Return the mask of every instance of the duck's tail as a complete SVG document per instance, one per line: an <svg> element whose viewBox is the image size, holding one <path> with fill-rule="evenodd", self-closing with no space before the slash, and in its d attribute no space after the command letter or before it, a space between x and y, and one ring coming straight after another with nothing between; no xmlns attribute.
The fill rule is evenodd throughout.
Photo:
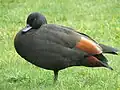
<svg viewBox="0 0 120 90"><path fill-rule="evenodd" d="M99 44L102 49L103 49L103 53L108 53L118 55L118 52L120 52L120 50L117 49L106 45L100 44Z"/></svg>

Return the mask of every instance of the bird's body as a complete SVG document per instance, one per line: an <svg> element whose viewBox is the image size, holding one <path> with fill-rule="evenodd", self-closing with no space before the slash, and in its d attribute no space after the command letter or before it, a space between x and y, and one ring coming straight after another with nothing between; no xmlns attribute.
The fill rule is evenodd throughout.
<svg viewBox="0 0 120 90"><path fill-rule="evenodd" d="M101 44L99 44L93 40L88 36L84 34L78 32L71 28L63 26L52 24L45 23L38 27L40 28L33 28L31 24L31 28L22 30L16 35L14 43L15 44L15 48L18 54L26 60L39 67L50 70L53 70L55 74L55 79L57 79L57 75L59 70L69 67L74 66L79 66L98 67L106 67L112 69L112 68L108 66L107 61L107 59L101 54L104 53L111 53L116 54L117 50L111 47ZM29 18L28 23L29 25L29 21L33 20Z"/></svg>
<svg viewBox="0 0 120 90"><path fill-rule="evenodd" d="M62 29L63 27L52 24L46 24L42 26L41 27L39 30L32 30L24 34L20 31L16 37L15 40L15 46L17 50L18 53L24 58L30 62L40 67L47 69L54 70L54 69L58 70L74 65L75 62L76 64L76 61L80 61L81 56L83 53L83 58L84 60L84 55L86 55L88 54L84 52L79 50L75 47L76 43L80 40L81 36L74 32L69 31L69 29L65 28L64 28L63 32ZM75 36L78 35L78 37Z"/></svg>

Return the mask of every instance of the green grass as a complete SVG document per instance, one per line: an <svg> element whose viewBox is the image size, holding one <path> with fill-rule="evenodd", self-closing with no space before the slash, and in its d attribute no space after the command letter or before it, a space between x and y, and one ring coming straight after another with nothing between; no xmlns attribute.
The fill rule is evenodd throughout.
<svg viewBox="0 0 120 90"><path fill-rule="evenodd" d="M99 42L108 45L120 48L120 0L0 0L0 90L120 90L120 55L116 56L108 55L106 55L109 60L109 64L114 68L114 72L104 68L97 68L77 67L73 67L60 71L59 76L59 81L57 84L53 85L53 72L51 71L45 70L35 66L29 63L20 57L16 52L13 44L14 38L16 33L25 26L25 22L27 17L30 13L35 11L43 13L46 17L48 21L48 23L53 23L68 26L73 28L81 32L83 32L87 34Z"/></svg>

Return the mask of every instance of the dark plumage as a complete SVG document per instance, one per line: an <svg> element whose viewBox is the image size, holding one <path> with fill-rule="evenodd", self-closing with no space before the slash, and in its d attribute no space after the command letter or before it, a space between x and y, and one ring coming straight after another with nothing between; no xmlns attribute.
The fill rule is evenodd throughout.
<svg viewBox="0 0 120 90"><path fill-rule="evenodd" d="M104 57L102 53L106 53L117 54L117 49L101 44L99 44L92 39L88 36L82 33L78 32L71 28L63 26L52 24L47 24L47 21L45 17L39 13L36 12L29 15L27 21L27 26L23 29L18 32L15 38L14 43L15 48L18 54L26 60L37 66L46 69L55 71L54 72L54 79L56 82L58 75L58 71L64 69L68 67L75 66L97 67L104 67L108 68L112 70L112 68L107 64L108 60Z"/></svg>

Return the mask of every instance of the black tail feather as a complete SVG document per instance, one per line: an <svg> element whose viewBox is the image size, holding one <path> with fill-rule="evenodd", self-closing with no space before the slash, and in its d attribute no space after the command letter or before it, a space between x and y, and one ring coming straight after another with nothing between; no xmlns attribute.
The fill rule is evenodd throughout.
<svg viewBox="0 0 120 90"><path fill-rule="evenodd" d="M106 57L102 54L95 54L97 55L93 55L99 60L102 61L102 62L107 64L108 61Z"/></svg>
<svg viewBox="0 0 120 90"><path fill-rule="evenodd" d="M105 67L111 70L113 70L113 68L108 65L108 64L101 61L99 62Z"/></svg>
<svg viewBox="0 0 120 90"><path fill-rule="evenodd" d="M119 50L115 48L105 45L101 44L99 44L102 49L103 49L103 53L108 53L118 55Z"/></svg>
<svg viewBox="0 0 120 90"><path fill-rule="evenodd" d="M107 58L102 54L95 54L97 55L93 55L98 59L99 59L99 63L101 63L101 65L111 70L113 70L113 68L109 66L107 62L108 62Z"/></svg>

